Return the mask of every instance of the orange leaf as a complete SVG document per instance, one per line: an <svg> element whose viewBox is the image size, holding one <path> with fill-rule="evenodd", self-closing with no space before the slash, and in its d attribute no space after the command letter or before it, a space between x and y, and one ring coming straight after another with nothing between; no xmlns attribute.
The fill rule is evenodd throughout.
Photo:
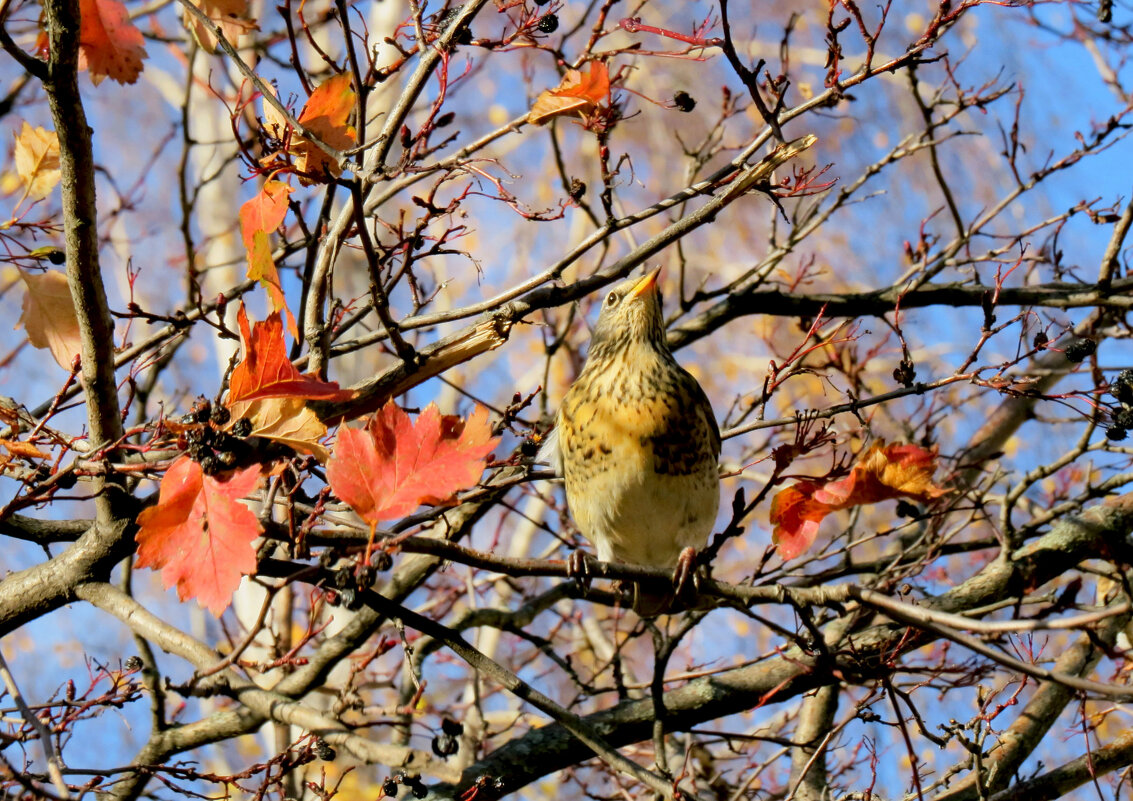
<svg viewBox="0 0 1133 801"><path fill-rule="evenodd" d="M297 118L298 122L325 144L340 151L354 147L357 131L347 123L356 102L355 91L351 88L351 73L341 73L329 79L315 88ZM341 166L312 141L292 131L288 140L286 119L276 111L270 103L264 103L264 127L273 138L288 141L287 151L294 156L300 182L306 185L341 174Z"/></svg>
<svg viewBox="0 0 1133 801"><path fill-rule="evenodd" d="M122 84L134 84L143 69L142 59L147 56L142 35L130 20L128 12L124 5L116 0L80 0L81 25L80 30L79 70L87 68L96 87L107 76Z"/></svg>
<svg viewBox="0 0 1133 801"><path fill-rule="evenodd" d="M195 598L199 604L219 616L229 604L242 576L255 572L256 559L253 541L262 532L256 516L239 499L253 491L260 478L260 468L256 466L234 471L225 479L204 475L200 465L186 456L181 456L170 467L161 481L158 504L142 511L137 518L138 566L161 570L164 585L167 589L176 584L180 600Z"/></svg>
<svg viewBox="0 0 1133 801"><path fill-rule="evenodd" d="M832 482L802 481L777 493L772 502L770 519L774 526L773 539L782 558L787 561L804 553L814 541L821 521L830 513L854 506L878 503L889 499L910 498L926 504L948 493L931 481L936 468L936 451L913 445L897 444L886 446L878 441L860 458L847 477Z"/></svg>
<svg viewBox="0 0 1133 801"><path fill-rule="evenodd" d="M239 214L241 233L248 257L247 277L260 282L267 292L271 301L273 311L286 313L288 328L293 337L298 337L297 325L287 306L278 273L271 255L269 235L283 223L288 209L288 198L293 189L282 182L268 180L259 193L242 205Z"/></svg>
<svg viewBox="0 0 1133 801"><path fill-rule="evenodd" d="M26 459L47 459L51 458L49 454L43 452L30 443L4 439L0 439L0 446L3 446L8 452L14 456Z"/></svg>
<svg viewBox="0 0 1133 801"><path fill-rule="evenodd" d="M247 0L202 0L194 4L219 27L225 38L233 45L238 45L240 36L258 29L258 25L248 17L248 7ZM216 54L218 40L206 26L190 11L185 10L183 14L183 23L203 49L212 54Z"/></svg>
<svg viewBox="0 0 1133 801"><path fill-rule="evenodd" d="M300 373L287 358L282 323L278 312L272 312L264 322L257 322L251 330L245 308L241 305L238 314L244 357L233 371L229 385L228 403L278 397L330 400L343 400L353 396L353 391L340 389L337 383L324 381L312 375Z"/></svg>
<svg viewBox="0 0 1133 801"><path fill-rule="evenodd" d="M50 271L39 274L19 272L24 282L27 290L23 300L22 311L17 327L22 324L26 330L30 344L37 348L48 348L58 364L70 372L75 358L82 351L78 320L66 276L60 272Z"/></svg>
<svg viewBox="0 0 1133 801"><path fill-rule="evenodd" d="M437 504L446 502L458 491L476 483L483 471L485 458L499 441L492 438L486 409L479 407L464 421L455 416L442 416L434 403L430 404L413 424L405 411L389 401L362 429L340 428L327 469L327 479L334 493L371 525L405 516L424 503Z"/></svg>
<svg viewBox="0 0 1133 801"><path fill-rule="evenodd" d="M59 143L56 132L40 127L33 127L24 120L20 133L16 136L14 158L17 173L24 186L25 197L34 201L46 198L61 179Z"/></svg>
<svg viewBox="0 0 1133 801"><path fill-rule="evenodd" d="M607 65L603 62L590 62L586 74L576 70L568 69L558 88L543 91L537 98L527 118L530 123L542 125L555 117L577 113L581 116L585 116L593 112L609 95L610 85Z"/></svg>

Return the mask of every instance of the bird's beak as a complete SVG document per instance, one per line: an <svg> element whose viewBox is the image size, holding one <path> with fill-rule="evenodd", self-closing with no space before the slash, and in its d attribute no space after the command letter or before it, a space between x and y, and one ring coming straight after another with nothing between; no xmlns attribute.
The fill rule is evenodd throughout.
<svg viewBox="0 0 1133 801"><path fill-rule="evenodd" d="M625 300L631 300L641 295L655 290L661 267L657 267L640 279L634 286L627 296Z"/></svg>

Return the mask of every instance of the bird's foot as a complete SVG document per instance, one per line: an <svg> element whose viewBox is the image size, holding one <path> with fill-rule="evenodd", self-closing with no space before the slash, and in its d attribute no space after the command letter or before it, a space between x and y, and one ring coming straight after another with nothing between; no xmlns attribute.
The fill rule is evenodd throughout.
<svg viewBox="0 0 1133 801"><path fill-rule="evenodd" d="M581 550L574 550L568 557L566 566L567 576L578 581L584 593L589 591L592 579L588 554Z"/></svg>
<svg viewBox="0 0 1133 801"><path fill-rule="evenodd" d="M675 594L678 598L691 590L695 593L699 592L700 584L700 574L698 570L696 549L687 546L680 552L673 576L673 582Z"/></svg>

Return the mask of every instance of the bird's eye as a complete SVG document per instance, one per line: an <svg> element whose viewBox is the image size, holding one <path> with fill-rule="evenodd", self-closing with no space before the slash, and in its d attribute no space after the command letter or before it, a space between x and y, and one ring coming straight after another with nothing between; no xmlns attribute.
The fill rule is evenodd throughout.
<svg viewBox="0 0 1133 801"><path fill-rule="evenodd" d="M606 299L605 304L608 308L612 308L617 305L620 299L618 293L612 291L607 295Z"/></svg>

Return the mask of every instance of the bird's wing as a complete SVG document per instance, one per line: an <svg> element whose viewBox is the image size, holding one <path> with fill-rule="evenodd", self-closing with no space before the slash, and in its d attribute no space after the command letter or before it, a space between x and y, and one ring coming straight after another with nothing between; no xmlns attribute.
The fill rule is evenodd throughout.
<svg viewBox="0 0 1133 801"><path fill-rule="evenodd" d="M563 476L562 454L559 442L559 437L560 427L556 425L546 436L535 458L536 462L549 464L558 476Z"/></svg>

